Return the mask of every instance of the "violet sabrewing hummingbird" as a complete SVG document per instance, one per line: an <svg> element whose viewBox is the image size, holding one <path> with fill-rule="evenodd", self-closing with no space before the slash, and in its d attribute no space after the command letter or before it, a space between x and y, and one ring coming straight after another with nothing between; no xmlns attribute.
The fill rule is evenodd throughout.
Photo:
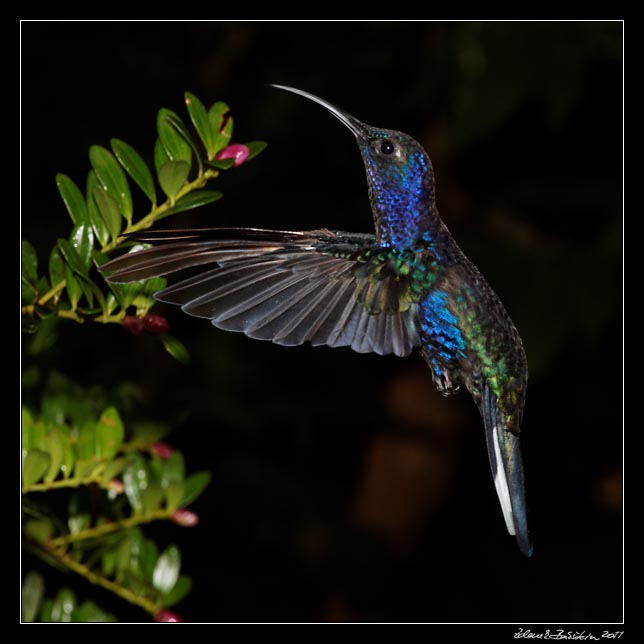
<svg viewBox="0 0 644 644"><path fill-rule="evenodd" d="M527 382L527 363L520 336L495 292L457 245L441 218L436 207L434 174L431 161L419 142L401 132L369 126L317 96L291 87L273 85L321 104L354 134L364 161L376 234L349 233L322 228L306 231L279 231L251 228L224 228L138 232L134 239L155 244L150 248L121 256L102 266L111 282L137 281L200 265L208 268L155 294L158 301L179 305L187 314L208 319L217 327L287 346L309 343L333 347L348 346L360 353L394 354L403 357L417 349L429 365L435 385L446 396L464 385L480 409L495 487L509 534L515 535L520 549L528 557L532 552L524 489L524 476L519 436Z"/></svg>

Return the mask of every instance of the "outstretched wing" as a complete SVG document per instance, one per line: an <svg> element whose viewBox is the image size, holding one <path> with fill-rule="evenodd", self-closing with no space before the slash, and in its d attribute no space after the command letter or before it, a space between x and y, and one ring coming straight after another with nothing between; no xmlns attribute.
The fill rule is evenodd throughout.
<svg viewBox="0 0 644 644"><path fill-rule="evenodd" d="M375 238L371 235L337 232L324 229L302 232L234 228L185 231L162 231L135 235L136 240L157 244L152 248L122 256L100 267L112 282L130 282L165 274L191 267L212 264L212 268L177 283L155 294L156 300L178 305L188 314L209 319L220 329L243 332L250 337L292 346L309 341L314 345L349 346L359 353L371 352L404 356L420 345L417 320L418 298L410 296L409 276L400 270L401 262L395 261L375 245Z"/></svg>

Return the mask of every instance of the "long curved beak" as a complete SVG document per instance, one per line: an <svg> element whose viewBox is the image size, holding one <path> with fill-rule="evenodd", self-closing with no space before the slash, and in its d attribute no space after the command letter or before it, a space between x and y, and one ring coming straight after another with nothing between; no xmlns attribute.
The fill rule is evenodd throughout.
<svg viewBox="0 0 644 644"><path fill-rule="evenodd" d="M305 91L291 87L277 84L269 84L269 86L299 95L312 101L324 107L344 124L347 128L351 130L355 136L361 139L366 139L366 133L365 126L358 120L329 102L323 99Z"/></svg>

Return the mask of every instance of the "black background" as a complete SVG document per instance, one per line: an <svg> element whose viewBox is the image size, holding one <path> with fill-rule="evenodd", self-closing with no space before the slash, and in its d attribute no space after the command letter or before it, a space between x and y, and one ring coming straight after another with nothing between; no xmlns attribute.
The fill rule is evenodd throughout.
<svg viewBox="0 0 644 644"><path fill-rule="evenodd" d="M118 326L62 324L58 345L46 356L24 359L44 370L54 367L83 384L110 387L126 379L143 387L142 413L175 424L168 441L185 453L189 470L211 469L214 481L194 506L202 521L197 528L153 527L160 543L178 542L183 550L183 569L195 579L192 594L176 609L186 621L255 621L612 622L622 619L622 24L618 22L348 22L22 23L22 237L33 242L43 262L57 237L69 235L69 221L53 180L62 171L84 185L88 146L121 137L151 160L157 109L167 106L184 116L183 91L193 91L207 104L223 99L233 108L236 141L267 139L270 147L255 160L224 175L215 187L226 195L218 204L167 221L174 227L229 225L303 229L322 227L368 232L372 225L361 158L351 135L319 106L265 86L268 82L292 85L324 97L369 124L405 131L424 143L436 170L439 212L459 243L499 293L524 339L531 371L523 440L535 554L524 559L505 530L489 471L480 418L466 392L446 401L436 394L423 359L358 355L347 349L283 348L214 329L171 308L157 307L193 355L189 368L172 361L155 338L130 336ZM145 615L72 578L53 576L48 594L64 583L130 621L146 620Z"/></svg>

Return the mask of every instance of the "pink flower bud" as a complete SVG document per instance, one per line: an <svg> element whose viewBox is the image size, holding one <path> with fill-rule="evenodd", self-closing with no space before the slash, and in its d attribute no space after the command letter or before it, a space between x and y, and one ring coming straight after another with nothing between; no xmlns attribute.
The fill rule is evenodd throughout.
<svg viewBox="0 0 644 644"><path fill-rule="evenodd" d="M166 609L162 609L154 615L154 620L157 622L162 622L177 623L183 621L180 617L171 611Z"/></svg>
<svg viewBox="0 0 644 644"><path fill-rule="evenodd" d="M218 160L230 158L234 159L233 167L237 167L243 164L247 159L250 153L249 149L246 145L240 144L231 144L217 153L215 157Z"/></svg>
<svg viewBox="0 0 644 644"><path fill-rule="evenodd" d="M193 527L199 523L199 518L197 514L189 510L181 508L175 511L172 516L173 521L178 524L185 527Z"/></svg>
<svg viewBox="0 0 644 644"><path fill-rule="evenodd" d="M150 446L150 450L153 454L157 456L163 460L167 460L171 456L173 452L173 448L167 443L160 441L154 443Z"/></svg>
<svg viewBox="0 0 644 644"><path fill-rule="evenodd" d="M145 330L145 326L141 318L136 316L132 316L128 315L123 320L123 327L133 335L138 336Z"/></svg>
<svg viewBox="0 0 644 644"><path fill-rule="evenodd" d="M163 316L156 314L148 314L141 318L145 331L154 334L160 334L168 332L170 328L168 320Z"/></svg>

